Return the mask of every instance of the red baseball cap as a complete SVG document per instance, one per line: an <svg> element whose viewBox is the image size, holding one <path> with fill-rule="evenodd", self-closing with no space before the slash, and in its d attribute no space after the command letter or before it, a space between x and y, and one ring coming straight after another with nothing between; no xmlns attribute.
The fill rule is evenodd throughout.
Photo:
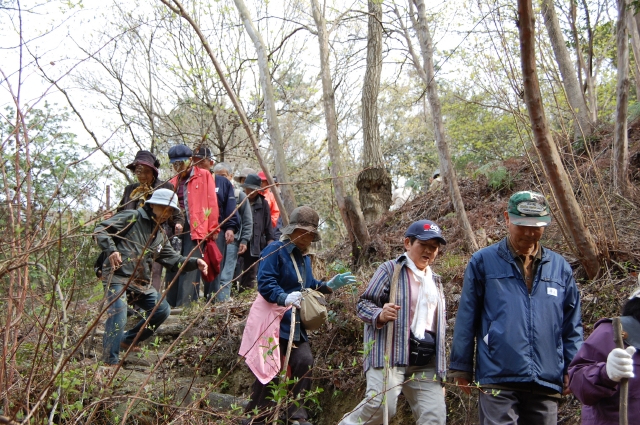
<svg viewBox="0 0 640 425"><path fill-rule="evenodd" d="M267 179L265 173L262 171L261 170L258 174L258 175L262 181L267 181Z"/></svg>

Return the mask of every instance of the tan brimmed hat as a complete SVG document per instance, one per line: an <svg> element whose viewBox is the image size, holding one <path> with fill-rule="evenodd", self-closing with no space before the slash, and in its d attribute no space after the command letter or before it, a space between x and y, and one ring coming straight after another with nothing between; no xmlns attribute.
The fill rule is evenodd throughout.
<svg viewBox="0 0 640 425"><path fill-rule="evenodd" d="M282 235L291 235L295 229L302 229L314 234L314 242L318 242L321 238L318 230L319 216L311 207L306 206L302 206L293 210L293 211L290 217L290 223L282 231Z"/></svg>

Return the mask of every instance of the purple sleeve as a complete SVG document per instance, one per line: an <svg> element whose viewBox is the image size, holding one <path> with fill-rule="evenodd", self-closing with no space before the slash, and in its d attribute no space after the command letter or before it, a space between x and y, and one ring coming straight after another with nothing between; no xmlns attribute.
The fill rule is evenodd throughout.
<svg viewBox="0 0 640 425"><path fill-rule="evenodd" d="M389 296L391 281L393 273L393 262L387 262L379 266L364 292L361 296L357 304L357 315L362 321L377 327L377 320L385 303L389 302Z"/></svg>
<svg viewBox="0 0 640 425"><path fill-rule="evenodd" d="M593 405L605 398L613 396L618 390L618 384L610 379L606 372L606 362L608 354L615 348L612 331L612 326L610 322L603 322L595 328L593 332L583 344L574 358L569 367L570 387L574 395L585 405Z"/></svg>

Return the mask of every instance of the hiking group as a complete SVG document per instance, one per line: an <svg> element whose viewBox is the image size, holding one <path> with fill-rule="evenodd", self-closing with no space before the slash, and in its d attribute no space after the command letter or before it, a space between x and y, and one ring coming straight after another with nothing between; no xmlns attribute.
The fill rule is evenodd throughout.
<svg viewBox="0 0 640 425"><path fill-rule="evenodd" d="M640 288L634 291L622 310L623 344L614 341L616 321L601 319L584 345L580 306L580 293L567 260L539 243L552 218L547 200L541 194L527 190L513 194L503 215L508 233L502 241L473 253L466 268L451 345L447 351L445 334L447 322L444 283L432 266L447 241L437 223L424 219L410 224L403 236L404 254L381 264L358 299L355 312L364 323L364 367L366 390L363 401L342 417L340 424L382 424L394 416L398 397L403 392L418 424L446 424L445 384L452 382L466 393L477 392L480 424L557 424L559 398L572 392L583 403L582 424L617 424L621 383L628 382L628 412L640 412L640 378L633 374L640 361L636 349L640 348ZM312 391L313 356L307 331L316 329L305 316L306 304L356 281L349 271L325 281L314 278L308 249L320 239L320 216L307 205L292 210L288 226L283 226L275 198L264 174L245 168L235 175L228 163L214 164L210 149L202 146L194 152L185 145L176 145L167 152L175 175L167 182L159 181L159 162L151 152L139 151L129 168L138 181L126 187L115 215L110 214L96 227L95 236L102 253L94 266L105 287L107 318L103 340L103 359L106 366L118 365L121 351L140 351L139 343L149 338L169 315L172 307L186 306L201 297L219 303L230 301L232 282L237 282L239 291L258 287L244 330L240 352L256 378L242 423L247 424L271 423L276 418L292 424L310 424L304 396ZM142 319L125 333L128 303L136 307ZM282 378L291 397L281 406L273 395Z"/></svg>

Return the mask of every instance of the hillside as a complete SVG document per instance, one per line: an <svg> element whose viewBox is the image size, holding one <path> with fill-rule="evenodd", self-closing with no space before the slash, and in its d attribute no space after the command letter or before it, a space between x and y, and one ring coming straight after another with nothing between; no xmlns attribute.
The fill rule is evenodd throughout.
<svg viewBox="0 0 640 425"><path fill-rule="evenodd" d="M110 386L96 363L96 352L100 346L100 330L93 346L85 344L61 382L74 390L66 393L67 417L59 417L61 424L90 419L96 423L117 423L123 417L128 403L133 403L125 423L232 423L239 418L242 404L250 394L253 377L244 363L237 355L245 319L255 292L234 295L233 301L219 305L198 304L171 317L158 331L158 338L145 346L142 354L128 358ZM361 356L363 333L362 324L355 315L355 302L379 263L401 254L404 229L415 220L429 218L440 224L449 243L437 259L434 270L443 276L447 300L448 338L450 343L465 266L469 258L446 191L439 190L420 194L397 211L387 213L368 228L373 242L364 248L367 258L356 268L351 265L348 243L314 255L315 277L327 277L350 267L359 281L357 288L343 290L329 298L331 310L329 324L309 336L315 356L313 424L333 425L362 399L365 388ZM609 147L611 140L604 131L587 149L567 146L563 151L566 166L573 177L577 194L598 245L608 258L603 264L602 278L586 283L580 263L564 238L556 219L545 231L542 244L564 255L572 266L581 291L586 336L598 319L617 315L622 301L636 281L640 267L640 189L640 122L636 122L629 129L635 195L628 200L613 194L608 185ZM544 178L532 151L528 156L512 159L484 170L468 171L474 178L461 178L460 186L470 221L482 245L494 243L506 235L502 215L511 192L532 189L548 192L548 186L537 184ZM451 386L447 386L448 424L476 424L476 399L465 395ZM571 396L562 400L559 424L579 424L580 404ZM89 317L96 308L96 301L81 301L76 306L76 317ZM394 424L413 423L410 410L402 400ZM79 337L83 323L74 322Z"/></svg>

